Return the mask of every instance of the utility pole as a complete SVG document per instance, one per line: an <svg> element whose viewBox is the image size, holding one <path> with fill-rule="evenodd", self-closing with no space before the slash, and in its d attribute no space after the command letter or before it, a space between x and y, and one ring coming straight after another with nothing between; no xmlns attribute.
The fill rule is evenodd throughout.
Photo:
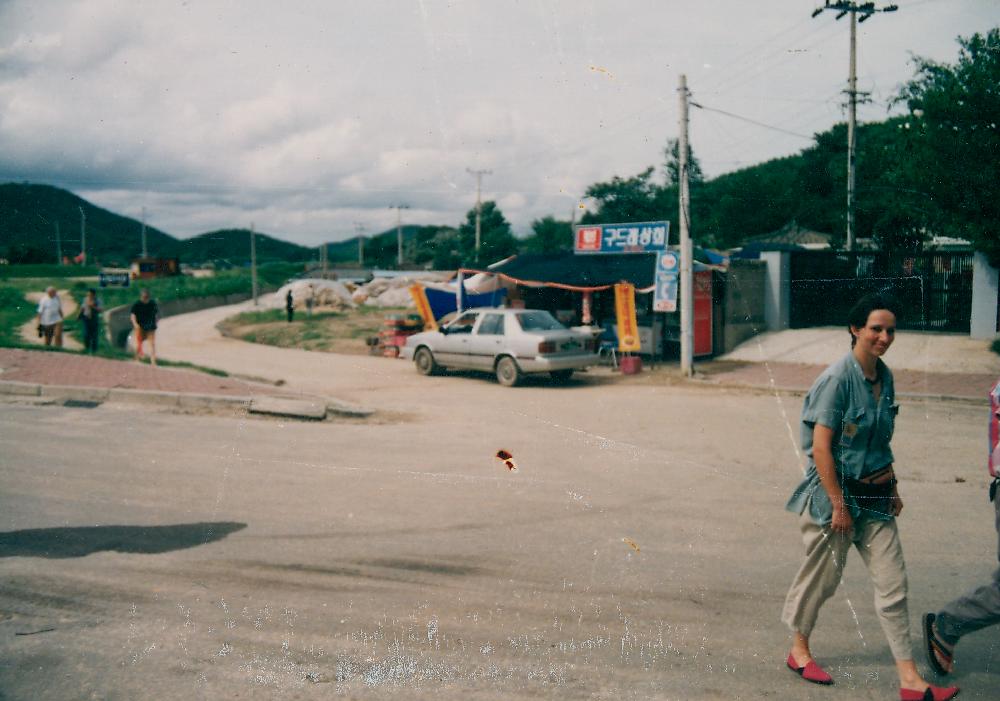
<svg viewBox="0 0 1000 701"><path fill-rule="evenodd" d="M148 258L146 230L146 209L144 205L142 208L141 243L142 258Z"/></svg>
<svg viewBox="0 0 1000 701"><path fill-rule="evenodd" d="M850 48L848 88L846 92L848 96L848 127L847 192L846 233L845 250L850 251L854 250L855 244L856 136L856 109L859 93L856 88L856 41L857 23L865 21L877 12L894 12L899 9L897 5L888 5L882 8L875 8L874 2L831 1L826 0L824 6L815 9L812 14L813 19L826 10L834 10L838 12L836 19L840 19L846 15L850 14ZM861 98L867 98L867 92Z"/></svg>
<svg viewBox="0 0 1000 701"><path fill-rule="evenodd" d="M254 224L252 222L250 228L250 244L251 266L252 294L254 306L258 306L258 282L257 271L256 250Z"/></svg>
<svg viewBox="0 0 1000 701"><path fill-rule="evenodd" d="M86 218L82 206L78 207L81 217L81 252L82 262L85 266L87 264L86 245Z"/></svg>
<svg viewBox="0 0 1000 701"><path fill-rule="evenodd" d="M63 258L62 251L60 230L60 226L58 220L55 223L56 244L57 250L57 264L61 266L63 263Z"/></svg>
<svg viewBox="0 0 1000 701"><path fill-rule="evenodd" d="M398 269L402 269L403 265L403 238L401 226L401 209L409 209L409 205L401 204L396 204L389 208L395 207L397 214L397 265Z"/></svg>
<svg viewBox="0 0 1000 701"><path fill-rule="evenodd" d="M355 222L355 228L358 240L358 262L360 267L364 267L364 225L359 222Z"/></svg>
<svg viewBox="0 0 1000 701"><path fill-rule="evenodd" d="M689 93L686 81L686 75L681 74L678 89L680 104L678 164L679 168L679 235L680 257L680 283L681 369L683 375L689 377L693 375L693 282L692 261L693 253L689 229L690 205L688 178L688 103Z"/></svg>
<svg viewBox="0 0 1000 701"><path fill-rule="evenodd" d="M484 169L478 170L467 168L467 172L476 177L477 183L476 215L475 226L475 253L477 262L478 262L481 243L481 186L482 176L492 174L492 171Z"/></svg>

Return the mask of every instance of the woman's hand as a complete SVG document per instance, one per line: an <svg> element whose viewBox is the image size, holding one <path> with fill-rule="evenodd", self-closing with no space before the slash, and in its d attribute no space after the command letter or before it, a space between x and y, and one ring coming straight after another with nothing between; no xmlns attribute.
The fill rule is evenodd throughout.
<svg viewBox="0 0 1000 701"><path fill-rule="evenodd" d="M903 503L899 495L898 490L895 486L893 489L893 499L892 503L893 511L893 516L898 518L903 508Z"/></svg>
<svg viewBox="0 0 1000 701"><path fill-rule="evenodd" d="M837 533L846 535L851 533L853 528L853 520L848 508L842 502L839 504L834 504L832 518L830 526L832 531Z"/></svg>

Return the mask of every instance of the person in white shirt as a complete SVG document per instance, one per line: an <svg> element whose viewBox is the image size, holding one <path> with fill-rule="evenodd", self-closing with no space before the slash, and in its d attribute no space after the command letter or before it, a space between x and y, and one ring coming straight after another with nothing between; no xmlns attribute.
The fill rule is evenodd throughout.
<svg viewBox="0 0 1000 701"><path fill-rule="evenodd" d="M49 286L38 305L38 314L39 334L44 337L44 346L51 346L62 347L63 314L60 300L54 287Z"/></svg>

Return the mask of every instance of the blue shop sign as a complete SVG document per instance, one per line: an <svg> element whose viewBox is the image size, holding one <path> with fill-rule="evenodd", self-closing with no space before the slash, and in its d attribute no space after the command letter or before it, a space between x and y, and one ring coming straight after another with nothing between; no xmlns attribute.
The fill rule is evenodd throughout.
<svg viewBox="0 0 1000 701"><path fill-rule="evenodd" d="M574 252L579 254L602 253L646 253L663 251L666 247L669 237L669 222L665 221L635 223L580 225L575 226Z"/></svg>

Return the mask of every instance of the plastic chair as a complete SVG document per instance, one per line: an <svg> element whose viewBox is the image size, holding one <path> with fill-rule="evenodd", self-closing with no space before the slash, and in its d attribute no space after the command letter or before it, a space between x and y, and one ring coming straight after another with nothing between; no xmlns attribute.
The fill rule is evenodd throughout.
<svg viewBox="0 0 1000 701"><path fill-rule="evenodd" d="M599 359L606 355L610 356L612 363L612 367L618 369L618 361L617 356L618 342L617 335L612 326L605 326L604 331L599 338L598 355Z"/></svg>

